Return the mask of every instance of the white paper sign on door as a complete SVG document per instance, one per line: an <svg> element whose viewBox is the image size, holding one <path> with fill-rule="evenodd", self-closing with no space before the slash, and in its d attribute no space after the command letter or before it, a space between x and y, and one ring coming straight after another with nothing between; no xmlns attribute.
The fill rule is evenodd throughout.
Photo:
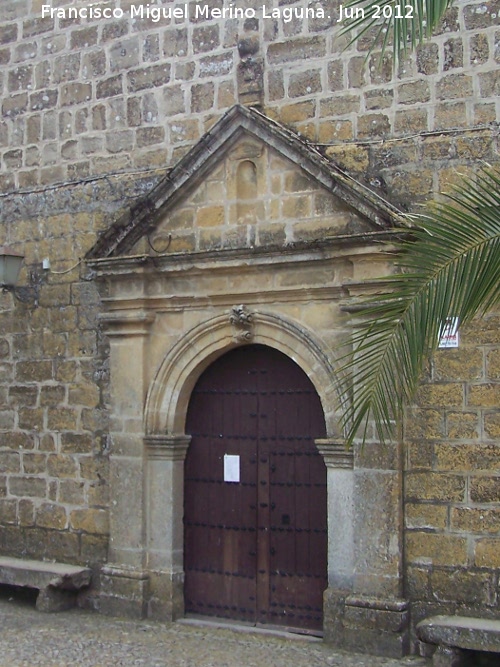
<svg viewBox="0 0 500 667"><path fill-rule="evenodd" d="M224 454L224 482L240 483L240 455L234 455Z"/></svg>

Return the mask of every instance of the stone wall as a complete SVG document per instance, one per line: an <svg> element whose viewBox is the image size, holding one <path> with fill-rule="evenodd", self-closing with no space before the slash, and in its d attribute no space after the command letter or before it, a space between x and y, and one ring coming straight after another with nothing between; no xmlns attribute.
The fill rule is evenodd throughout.
<svg viewBox="0 0 500 667"><path fill-rule="evenodd" d="M108 544L108 459L109 447L107 403L108 367L108 344L98 325L99 297L92 278L80 259L107 225L107 212L121 206L128 196L139 196L152 188L154 181L102 182L62 187L46 192L34 192L23 197L7 196L2 201L1 243L26 254L26 264L21 273L17 295L0 293L0 392L2 399L0 414L0 549L3 554L96 565L106 560ZM51 271L43 271L41 261L50 258Z"/></svg>
<svg viewBox="0 0 500 667"><path fill-rule="evenodd" d="M379 54L376 50L365 65L365 57L374 35L343 51L348 39L339 35L337 3L315 2L316 17L286 21L284 17L240 20L232 18L213 20L196 14L197 3L187 3L189 18L155 20L131 15L141 4L126 0L93 4L123 11L123 17L115 20L70 18L69 11L89 7L83 0L70 0L54 3L57 13L42 18L41 0L14 0L0 8L0 88L3 92L0 132L0 189L10 191L125 170L165 168L185 153L222 112L238 101L260 104L266 114L299 131L351 171L358 173L399 203L407 205L456 179L456 167L478 159L494 159L496 140L493 123L498 122L498 4L494 2L456 2L436 37L403 62L394 77L390 55L378 67ZM163 8L185 8L185 4L166 3ZM283 7L299 9L303 3L286 3ZM245 7L261 7L262 3L250 2ZM208 6L222 8L221 2L211 2Z"/></svg>
<svg viewBox="0 0 500 667"><path fill-rule="evenodd" d="M437 35L405 60L394 75L389 56L379 69L377 51L364 63L372 35L343 51L347 38L338 38L338 4L329 15L289 20L282 18L210 19L196 16L196 3L188 3L188 16L173 19L131 18L132 1L94 3L101 8L122 9L122 19L71 19L63 12L88 6L87 1L63 0L51 3L58 12L42 18L42 0L10 0L0 5L0 207L0 242L23 252L27 258L20 284L41 282L38 304L18 302L11 294L0 294L0 547L1 553L95 564L107 561L109 414L107 342L97 323L101 306L91 273L80 260L97 239L137 198L147 193L234 103L255 104L267 116L300 134L359 181L404 210L419 210L420 204L478 168L480 161L497 162L500 109L499 2L457 1ZM408 563L405 595L416 601L416 618L435 608L462 608L485 614L497 614L497 519L500 506L497 460L499 407L498 318L492 314L463 334L461 348L437 353L406 430L406 474L405 491ZM187 230L184 241L170 250L211 249L209 232ZM285 243L287 229L274 225L271 239L261 223L262 243ZM300 183L281 184L301 205ZM269 3L269 7L298 8L302 3ZM44 274L40 263L48 256L52 270ZM328 14L333 3L317 2ZM162 6L183 8L185 4L164 2ZM249 237L234 242L250 245Z"/></svg>
<svg viewBox="0 0 500 667"><path fill-rule="evenodd" d="M498 313L492 313L462 331L459 349L444 349L437 352L432 362L428 377L422 386L405 433L407 474L405 483L407 584L409 597L415 602L414 613L417 618L434 610L464 613L478 613L482 616L498 616L499 515L500 511L498 446L500 411L500 325Z"/></svg>

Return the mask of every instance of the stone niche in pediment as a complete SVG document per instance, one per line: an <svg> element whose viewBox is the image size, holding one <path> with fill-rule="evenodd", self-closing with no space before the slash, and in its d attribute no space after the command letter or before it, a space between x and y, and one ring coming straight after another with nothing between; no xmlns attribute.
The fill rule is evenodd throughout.
<svg viewBox="0 0 500 667"><path fill-rule="evenodd" d="M213 126L146 196L134 203L126 213L110 225L86 256L90 259L147 254L192 253L227 249L280 247L376 232L386 231L401 221L400 214L390 203L344 172L298 135L254 109L236 106L223 115Z"/></svg>
<svg viewBox="0 0 500 667"><path fill-rule="evenodd" d="M149 243L140 240L132 252L148 252L152 248L158 252L196 252L208 250L290 245L296 243L320 240L328 237L366 232L373 229L364 217L316 181L296 164L259 140L243 136L198 183L192 184L185 196L172 207L162 212L155 229L149 236Z"/></svg>

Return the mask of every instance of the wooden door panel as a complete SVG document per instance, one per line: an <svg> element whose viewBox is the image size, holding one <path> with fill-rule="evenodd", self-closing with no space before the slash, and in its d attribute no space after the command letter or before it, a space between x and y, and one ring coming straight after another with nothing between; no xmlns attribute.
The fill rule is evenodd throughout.
<svg viewBox="0 0 500 667"><path fill-rule="evenodd" d="M314 444L314 438L324 436L324 418L319 398L308 378L294 365L289 369L284 367L272 377L287 390L270 392L263 398L264 405L260 409L274 414L274 425L272 429L275 435L269 457L271 473L270 494L271 517L270 534L270 594L269 623L315 629L322 628L322 596L327 584L326 569L327 532L326 527L326 467Z"/></svg>
<svg viewBox="0 0 500 667"><path fill-rule="evenodd" d="M256 399L240 393L226 362L222 360L219 370L201 378L192 394L188 416L188 428L193 440L186 459L185 474L185 604L187 612L253 621L255 617L256 555L256 483L251 471L252 463L256 457L257 438L255 432L256 424L251 422L247 413L255 409ZM241 456L241 483L224 483L224 454L232 454Z"/></svg>
<svg viewBox="0 0 500 667"><path fill-rule="evenodd" d="M319 629L322 623L322 594L326 584L326 472L324 464L314 445L314 438L326 435L320 401L308 378L296 364L279 352L262 346L246 346L226 354L209 367L197 383L190 401L186 429L192 436L185 467L185 611L258 622ZM240 456L240 483L224 482L224 453Z"/></svg>
<svg viewBox="0 0 500 667"><path fill-rule="evenodd" d="M296 575L292 577L281 574L273 574L271 578L272 598L270 608L270 623L292 627L314 630L322 628L322 597L319 593L319 588L312 577Z"/></svg>
<svg viewBox="0 0 500 667"><path fill-rule="evenodd" d="M189 588L185 591L186 611L193 614L241 620L255 623L255 577L249 578L238 577L215 573L208 575L202 572L191 572L189 579ZM216 589L218 595L213 595Z"/></svg>

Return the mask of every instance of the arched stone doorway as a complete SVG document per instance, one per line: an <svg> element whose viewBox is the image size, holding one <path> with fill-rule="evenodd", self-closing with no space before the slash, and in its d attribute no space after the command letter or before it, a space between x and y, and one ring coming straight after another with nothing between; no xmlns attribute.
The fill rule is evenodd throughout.
<svg viewBox="0 0 500 667"><path fill-rule="evenodd" d="M184 514L185 612L270 625L277 625L319 631L323 624L323 593L327 586L327 491L326 468L314 440L326 436L325 420L319 396L305 372L285 354L264 345L249 345L226 352L207 368L197 382L190 399L185 430L192 438L185 461Z"/></svg>
<svg viewBox="0 0 500 667"><path fill-rule="evenodd" d="M346 309L357 313L357 297L373 293L371 278L386 274L391 255L383 244L393 239L392 223L402 220L392 206L344 175L293 134L250 109L236 106L222 118L149 194L109 227L86 257L102 288L104 325L110 344L110 532L108 562L102 572L101 610L174 620L184 614L184 541L183 534L184 462L190 439L185 429L189 400L199 377L217 358L235 348L261 343L284 353L307 374L321 399L327 435L315 441L327 468L328 503L328 585L324 599L324 637L340 646L357 647L362 630L365 647L383 645L379 635L385 631L387 643L399 653L408 633L403 595L402 448L399 443L346 453L340 432L335 351L356 320L345 316ZM156 254L154 239L171 233L172 243L165 254ZM272 215L252 213L263 201ZM212 234L209 220L217 221ZM305 202L302 213L296 207Z"/></svg>
<svg viewBox="0 0 500 667"><path fill-rule="evenodd" d="M329 601L329 592L352 587L354 562L353 541L353 483L352 454L345 451L338 435L335 387L336 381L331 351L321 338L305 326L283 315L237 306L218 316L199 322L166 351L151 380L144 408L145 435L115 434L115 443L123 448L112 455L112 504L110 522L110 556L108 565L103 569L101 607L106 613L127 613L166 619L175 619L184 616L184 465L191 437L186 431L186 419L191 395L198 380L214 361L232 351L249 349L254 345L265 346L279 352L310 380L320 402L324 429L314 443L326 466L328 543L327 552L328 587L324 593L323 629L326 634L337 612ZM147 367L150 318L144 324L128 318L118 327L114 318L111 340L112 350L111 358L118 397L126 386L127 406L138 406L136 376Z"/></svg>

